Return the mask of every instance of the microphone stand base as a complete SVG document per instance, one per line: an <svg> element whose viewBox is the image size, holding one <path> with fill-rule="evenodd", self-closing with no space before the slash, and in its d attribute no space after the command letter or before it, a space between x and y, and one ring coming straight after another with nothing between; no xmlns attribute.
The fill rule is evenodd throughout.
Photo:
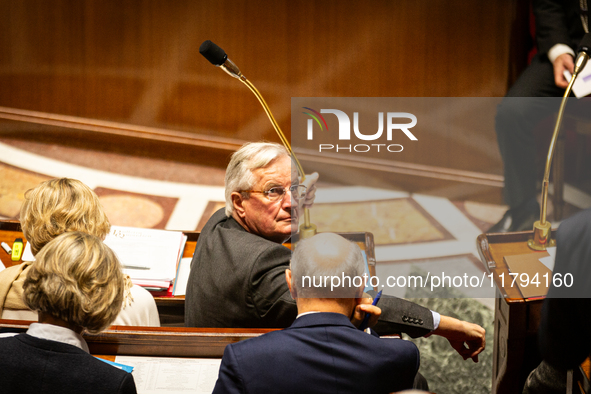
<svg viewBox="0 0 591 394"><path fill-rule="evenodd" d="M300 239L304 239L309 238L313 236L317 233L317 229L316 225L310 223L309 226L301 225L299 231L299 237Z"/></svg>
<svg viewBox="0 0 591 394"><path fill-rule="evenodd" d="M542 225L540 221L536 221L534 224L533 233L533 238L528 240L527 244L529 248L538 251L543 251L550 247L556 246L555 240L551 238L551 222L546 222Z"/></svg>

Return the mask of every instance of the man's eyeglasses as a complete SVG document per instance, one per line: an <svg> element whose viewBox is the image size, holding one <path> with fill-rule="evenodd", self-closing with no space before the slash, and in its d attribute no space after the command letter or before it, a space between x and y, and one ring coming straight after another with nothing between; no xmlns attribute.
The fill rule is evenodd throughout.
<svg viewBox="0 0 591 394"><path fill-rule="evenodd" d="M273 187L266 191L244 190L240 191L240 193L261 193L265 194L268 199L272 202L278 201L278 200L282 201L286 194L286 188L278 186L279 187ZM289 189L294 200L298 200L305 197L306 191L306 186L300 185L292 185Z"/></svg>

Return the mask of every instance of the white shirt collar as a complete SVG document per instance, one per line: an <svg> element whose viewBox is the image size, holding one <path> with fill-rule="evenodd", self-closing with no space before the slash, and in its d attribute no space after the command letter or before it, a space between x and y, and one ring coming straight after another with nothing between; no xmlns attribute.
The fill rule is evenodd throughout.
<svg viewBox="0 0 591 394"><path fill-rule="evenodd" d="M31 323L27 332L27 334L38 338L56 341L72 345L77 347L89 353L88 345L81 335L67 328L50 324L36 323Z"/></svg>
<svg viewBox="0 0 591 394"><path fill-rule="evenodd" d="M296 319L302 316L304 316L310 314L320 313L320 311L308 311L310 312L305 312L297 315L296 318Z"/></svg>

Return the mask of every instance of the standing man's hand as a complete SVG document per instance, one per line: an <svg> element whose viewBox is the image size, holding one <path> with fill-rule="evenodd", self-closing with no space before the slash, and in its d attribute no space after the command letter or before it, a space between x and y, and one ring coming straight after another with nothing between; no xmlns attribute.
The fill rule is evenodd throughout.
<svg viewBox="0 0 591 394"><path fill-rule="evenodd" d="M554 71L555 85L566 90L569 82L564 75L564 71L568 70L572 75L574 71L574 60L572 56L568 53L564 53L556 58L553 64Z"/></svg>
<svg viewBox="0 0 591 394"><path fill-rule="evenodd" d="M311 173L313 174L306 175L305 180L300 184L306 186L306 195L304 199L301 203L302 203L303 207L308 208L312 207L315 198L316 186L316 182L318 181L319 175L317 172Z"/></svg>

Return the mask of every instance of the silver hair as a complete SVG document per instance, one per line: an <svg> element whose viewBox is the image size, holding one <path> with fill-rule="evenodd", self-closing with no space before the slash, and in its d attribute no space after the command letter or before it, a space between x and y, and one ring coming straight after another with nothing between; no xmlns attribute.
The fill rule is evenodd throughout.
<svg viewBox="0 0 591 394"><path fill-rule="evenodd" d="M265 167L274 160L281 157L291 157L284 146L276 143L257 142L255 143L248 143L244 145L232 155L230 162L227 167L225 177L225 199L226 203L225 210L226 216L230 217L234 210L231 195L234 192L251 189L254 185L256 181L252 172L257 169ZM249 198L246 194L244 198Z"/></svg>
<svg viewBox="0 0 591 394"><path fill-rule="evenodd" d="M360 296L364 287L363 283L360 287L353 284L353 278L358 277L362 278L365 272L365 265L362 253L358 245L348 240L345 240L348 245L341 255L345 257L337 261L328 258L320 261L315 260L318 256L315 250L315 246L309 246L313 238L308 238L298 242L292 256L290 267L292 274L292 283L297 293L297 297L302 298L354 298ZM319 281L326 277L337 277L341 279L349 277L352 281L342 280L338 286L331 288L331 280L321 286L310 286L309 283L315 283L313 278L318 278ZM303 279L311 278L312 282Z"/></svg>

